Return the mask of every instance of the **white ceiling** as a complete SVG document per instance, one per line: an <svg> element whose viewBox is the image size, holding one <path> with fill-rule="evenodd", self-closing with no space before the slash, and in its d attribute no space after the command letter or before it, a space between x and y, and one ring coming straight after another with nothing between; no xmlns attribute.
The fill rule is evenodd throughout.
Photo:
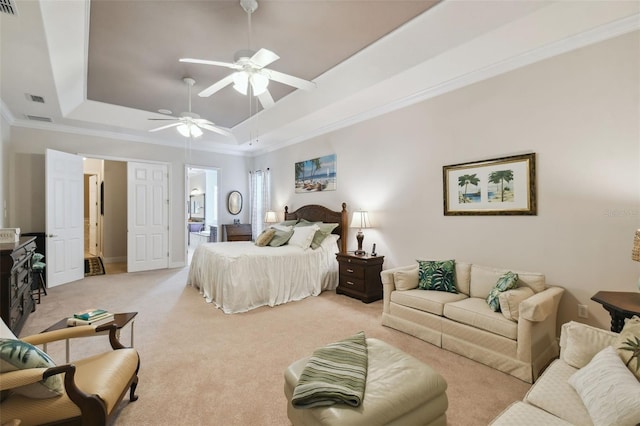
<svg viewBox="0 0 640 426"><path fill-rule="evenodd" d="M184 141L174 129L149 134L158 122L149 121L162 108L170 109L176 115L187 110L187 93L182 77L194 77L193 111L220 125L232 128L235 140L208 132L194 144L205 150L250 155L292 144L467 85L560 53L640 28L640 1L513 1L447 0L437 3L426 1L261 0L252 18L252 48L266 47L281 56L270 68L317 82L317 88L309 92L290 89L273 81L269 87L277 104L258 113L256 104L228 87L208 98L198 98L197 93L227 74L224 68L178 63L182 56L232 62L234 52L248 45L247 17L237 1L147 0L14 0L17 16L0 13L0 80L1 112L10 125L86 133L166 145L183 146ZM43 97L46 103L31 102L29 94ZM53 122L34 121L26 116L47 117Z"/></svg>

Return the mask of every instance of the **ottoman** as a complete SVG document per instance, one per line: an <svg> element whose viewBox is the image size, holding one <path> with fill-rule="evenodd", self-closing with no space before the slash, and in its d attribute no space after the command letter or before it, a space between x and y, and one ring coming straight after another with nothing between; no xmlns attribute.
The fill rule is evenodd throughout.
<svg viewBox="0 0 640 426"><path fill-rule="evenodd" d="M368 368L363 403L358 407L353 407L343 404L337 404L330 406L299 409L292 406L291 401L294 389L307 362L308 358L299 359L286 369L284 391L288 401L287 414L293 425L309 426L318 425L440 425L446 426L446 412L448 401L446 394L447 384L443 377L429 366L400 350L380 340L373 338L367 338L368 356Z"/></svg>

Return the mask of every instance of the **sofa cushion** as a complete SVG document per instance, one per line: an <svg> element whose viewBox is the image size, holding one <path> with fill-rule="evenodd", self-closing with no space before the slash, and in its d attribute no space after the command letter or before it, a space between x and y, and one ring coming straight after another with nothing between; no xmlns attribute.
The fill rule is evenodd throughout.
<svg viewBox="0 0 640 426"><path fill-rule="evenodd" d="M536 406L575 425L591 425L592 423L590 416L580 397L567 381L577 370L561 360L555 360L542 374L525 396L524 401Z"/></svg>
<svg viewBox="0 0 640 426"><path fill-rule="evenodd" d="M462 294L428 290L413 289L405 291L395 291L391 293L391 302L411 308L441 316L442 316L445 304L461 300L468 297Z"/></svg>
<svg viewBox="0 0 640 426"><path fill-rule="evenodd" d="M521 302L534 294L533 290L528 287L519 287L500 293L499 297L500 309L505 318L514 321L518 321L519 315L519 307Z"/></svg>
<svg viewBox="0 0 640 426"><path fill-rule="evenodd" d="M580 396L590 415L595 426L633 426L640 423L640 383L626 367L616 351L612 346L608 346L593 357L589 364L576 372L569 379L569 384L574 387Z"/></svg>
<svg viewBox="0 0 640 426"><path fill-rule="evenodd" d="M563 325L561 344L562 345L561 358L568 364L577 369L585 367L597 353L607 346L615 344L615 339L614 335L603 330L580 323L573 322Z"/></svg>
<svg viewBox="0 0 640 426"><path fill-rule="evenodd" d="M510 271L502 275L498 279L494 286L490 291L486 299L486 301L490 308L495 312L500 311L499 295L503 292L512 289L516 287L518 278L518 275Z"/></svg>
<svg viewBox="0 0 640 426"><path fill-rule="evenodd" d="M418 277L418 268L417 265L415 269L405 270L398 270L393 273L394 281L396 290L403 291L414 289L418 287L419 278Z"/></svg>
<svg viewBox="0 0 640 426"><path fill-rule="evenodd" d="M455 278L455 260L433 261L418 260L419 270L419 288L425 290L430 290L443 291L453 293L457 293Z"/></svg>
<svg viewBox="0 0 640 426"><path fill-rule="evenodd" d="M469 295L472 297L477 297L485 299L499 278L505 273L510 271L505 269L500 269L473 264L471 268L470 291ZM539 273L524 272L513 270L514 273L518 274L518 287L526 286L529 287L536 293L543 291L546 287L544 275Z"/></svg>
<svg viewBox="0 0 640 426"><path fill-rule="evenodd" d="M573 426L573 425L538 408L529 404L519 401L512 404L495 419L490 424L490 426L503 426L526 425L563 426Z"/></svg>
<svg viewBox="0 0 640 426"><path fill-rule="evenodd" d="M470 285L471 267L470 263L461 262L456 260L455 263L455 268L456 288L458 292L469 296L470 292Z"/></svg>
<svg viewBox="0 0 640 426"><path fill-rule="evenodd" d="M500 313L492 311L484 299L470 297L456 302L447 303L444 307L443 313L445 317L457 322L461 323L515 340L517 337L517 323L508 320Z"/></svg>
<svg viewBox="0 0 640 426"><path fill-rule="evenodd" d="M633 318L626 320L625 324L613 346L617 349L618 354L634 375L640 380L640 355L635 357L633 361L629 362L629 361L633 354L632 348L629 343L634 344L640 343L640 317L634 316ZM624 349L625 347L630 349Z"/></svg>

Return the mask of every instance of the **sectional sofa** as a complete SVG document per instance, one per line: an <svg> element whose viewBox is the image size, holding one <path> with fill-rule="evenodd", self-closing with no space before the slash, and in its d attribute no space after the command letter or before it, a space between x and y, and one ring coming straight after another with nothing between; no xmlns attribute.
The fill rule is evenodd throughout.
<svg viewBox="0 0 640 426"><path fill-rule="evenodd" d="M557 311L564 289L547 285L543 273L511 271L518 274L517 287L499 294L501 312L492 311L485 299L500 277L511 270L490 267L455 261L455 292L418 289L418 263L382 271L381 275L383 286L383 307L382 324L409 334L440 347L462 355L514 376L526 382L533 383L541 371L559 352L556 329Z"/></svg>

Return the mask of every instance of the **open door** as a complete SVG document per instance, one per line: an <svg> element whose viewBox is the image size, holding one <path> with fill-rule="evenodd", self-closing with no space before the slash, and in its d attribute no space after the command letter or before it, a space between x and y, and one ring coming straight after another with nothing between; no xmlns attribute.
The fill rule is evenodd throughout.
<svg viewBox="0 0 640 426"><path fill-rule="evenodd" d="M98 244L97 240L98 220L98 184L96 175L91 175L89 178L89 192L88 190L89 198L88 206L89 212L89 225L88 229L89 237L89 243L88 251L93 256L98 256Z"/></svg>
<svg viewBox="0 0 640 426"><path fill-rule="evenodd" d="M84 188L83 162L82 157L68 153L47 149L45 162L46 246L47 284L51 287L77 280L84 278L84 220L83 216Z"/></svg>
<svg viewBox="0 0 640 426"><path fill-rule="evenodd" d="M167 268L169 256L168 249L168 165L160 164L127 162L128 221L127 250L127 271L131 272Z"/></svg>

